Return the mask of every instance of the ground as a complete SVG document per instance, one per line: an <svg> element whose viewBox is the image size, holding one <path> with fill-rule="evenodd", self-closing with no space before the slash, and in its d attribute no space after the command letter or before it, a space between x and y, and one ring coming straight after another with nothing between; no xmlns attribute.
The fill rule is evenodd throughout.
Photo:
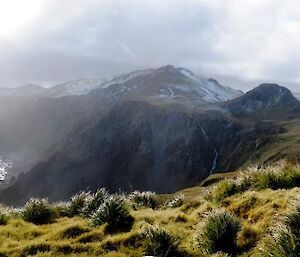
<svg viewBox="0 0 300 257"><path fill-rule="evenodd" d="M158 226L166 230L178 239L180 249L184 256L209 256L200 251L195 240L201 232L202 226L208 215L216 210L225 210L236 217L241 223L241 229L238 234L236 256L259 256L256 252L260 244L268 235L273 228L284 222L286 215L294 209L300 202L300 188L296 187L275 190L268 188L258 190L253 186L245 190L238 191L216 202L215 195L219 184L225 181L238 181L240 177L245 178L253 171L249 171L214 175L208 179L200 186L185 189L173 195L158 195L160 203L166 202L178 195L184 195L184 202L180 207L172 208L162 204L155 209L147 208L130 209L130 213L134 218L134 224L129 232L112 234L105 233L105 224L97 227L91 225L91 220L80 216L70 217L57 217L51 224L39 225L24 221L19 213L15 210L9 214L9 219L6 225L0 225L0 256L14 257L25 256L73 256L84 257L103 256L108 257L145 256L146 242L142 235L143 229L150 225Z"/></svg>

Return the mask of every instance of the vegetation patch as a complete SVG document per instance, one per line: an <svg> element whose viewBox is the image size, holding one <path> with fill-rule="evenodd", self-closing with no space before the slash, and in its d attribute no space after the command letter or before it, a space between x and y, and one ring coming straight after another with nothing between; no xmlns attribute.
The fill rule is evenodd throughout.
<svg viewBox="0 0 300 257"><path fill-rule="evenodd" d="M184 195L177 195L176 197L169 202L167 204L168 207L174 208L181 207L184 203Z"/></svg>
<svg viewBox="0 0 300 257"><path fill-rule="evenodd" d="M95 227L100 225L107 224L106 229L106 233L113 233L130 231L133 223L134 219L129 212L129 208L125 198L121 196L116 195L108 198L99 208L95 213L92 218L92 222Z"/></svg>
<svg viewBox="0 0 300 257"><path fill-rule="evenodd" d="M154 192L146 191L147 192L134 191L129 197L129 199L132 203L133 208L136 209L143 207L155 209L158 205L158 202L156 194Z"/></svg>
<svg viewBox="0 0 300 257"><path fill-rule="evenodd" d="M51 246L49 244L45 243L38 243L40 244L35 244L25 247L25 250L24 248L21 254L21 257L24 257L36 255L36 254L44 252L49 252L51 248Z"/></svg>
<svg viewBox="0 0 300 257"><path fill-rule="evenodd" d="M238 233L241 229L241 225L238 219L231 214L225 211L217 211L217 212L209 214L205 223L201 230L202 230L198 238L198 245L201 251L212 254L220 252L231 254L236 253L237 249L237 239Z"/></svg>
<svg viewBox="0 0 300 257"><path fill-rule="evenodd" d="M85 201L83 201L83 209L82 211L84 216L89 217L91 217L97 210L104 202L109 196L109 195L105 188L99 188L94 194L90 196L85 198Z"/></svg>
<svg viewBox="0 0 300 257"><path fill-rule="evenodd" d="M43 199L31 199L25 206L25 210L23 211L22 216L25 221L31 222L37 225L40 225L50 223L53 221L55 213L52 207L48 202L47 200Z"/></svg>
<svg viewBox="0 0 300 257"><path fill-rule="evenodd" d="M0 225L6 225L8 223L9 217L8 215L4 213L0 213Z"/></svg>
<svg viewBox="0 0 300 257"><path fill-rule="evenodd" d="M78 225L74 225L74 226L69 227L62 232L62 237L65 238L75 238L87 232L89 232L89 229L85 228L82 227Z"/></svg>
<svg viewBox="0 0 300 257"><path fill-rule="evenodd" d="M86 233L83 234L78 237L77 240L80 243L86 244L85 243L101 242L104 237L102 233L93 231L92 232Z"/></svg>
<svg viewBox="0 0 300 257"><path fill-rule="evenodd" d="M146 253L147 255L156 256L172 257L179 256L178 245L178 240L172 235L167 231L159 227L155 227L151 226L150 227L146 229L143 233L145 235L146 239L147 248L146 249Z"/></svg>
<svg viewBox="0 0 300 257"><path fill-rule="evenodd" d="M299 204L300 188L296 187L275 189L267 187L263 189L257 187L258 180L268 172L279 174L293 173L287 177L294 177L293 172L300 167L277 166L237 173L231 173L229 180L226 174L218 174L218 182L202 187L201 186L185 189L173 195L157 195L147 192L139 192L135 201L132 195L109 195L105 189L100 189L93 194L84 192L72 197L71 202L51 204L42 199L34 199L28 202L23 209L14 209L0 206L0 213L5 214L3 220L9 217L9 221L0 226L0 257L14 257L27 256L48 257L52 256L89 257L99 256L114 257L125 256L129 257L154 256L174 256L201 257L209 256L220 257L231 256L248 257L273 256L277 257L299 256L300 235L299 231L300 223L300 208L296 208ZM153 206L153 197L158 200L159 204ZM184 195L184 200L177 197ZM174 201L175 205L167 204ZM214 197L219 195L218 200Z"/></svg>
<svg viewBox="0 0 300 257"><path fill-rule="evenodd" d="M72 217L77 216L75 215L80 215L82 214L84 209L87 205L88 201L90 201L91 197L92 197L89 192L82 192L80 193L75 195L71 198L70 202L67 207L66 212L67 216Z"/></svg>
<svg viewBox="0 0 300 257"><path fill-rule="evenodd" d="M272 167L261 172L259 172L255 178L256 182L255 187L260 190L268 188L275 190L280 189L288 189L300 186L300 171L299 167L286 166L284 167Z"/></svg>

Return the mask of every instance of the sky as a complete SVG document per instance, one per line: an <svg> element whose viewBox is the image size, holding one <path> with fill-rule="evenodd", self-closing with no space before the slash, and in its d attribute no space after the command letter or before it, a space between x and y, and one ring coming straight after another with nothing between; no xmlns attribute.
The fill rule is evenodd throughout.
<svg viewBox="0 0 300 257"><path fill-rule="evenodd" d="M300 0L178 0L27 0L0 0L0 86L15 86L33 82L47 86L78 78L101 78L138 69L154 68L169 64L188 68L199 74L216 78L227 85L246 90L255 86L260 82L277 82L288 87L294 91L300 91Z"/></svg>

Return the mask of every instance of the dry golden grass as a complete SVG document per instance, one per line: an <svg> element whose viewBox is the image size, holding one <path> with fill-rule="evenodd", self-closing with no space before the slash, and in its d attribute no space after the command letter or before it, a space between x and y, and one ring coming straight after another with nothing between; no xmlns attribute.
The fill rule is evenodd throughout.
<svg viewBox="0 0 300 257"><path fill-rule="evenodd" d="M253 256L258 243L264 240L271 228L282 222L288 212L300 203L300 188L282 189L275 190L267 189L259 190L252 187L244 192L238 192L217 202L211 196L218 184L227 178L240 180L244 176L249 176L249 171L243 174L237 173L213 175L218 179L213 180L205 186L200 186L183 190L177 193L185 196L183 205L176 208L170 208L163 205L154 210L150 208L131 209L130 213L134 218L134 223L131 231L124 233L109 234L105 233L105 225L93 227L90 220L79 217L67 217L57 218L53 223L44 225L36 225L23 221L20 215L11 213L7 225L0 225L0 256L14 257L31 256L43 257L56 256L69 256L84 257L103 256L107 257L144 256L146 242L141 231L150 226L157 226L165 229L179 241L179 248L184 256L203 256L195 245L195 238L199 233L200 225L212 211L223 209L234 215L240 220L242 227L238 235L237 245L239 249L238 256ZM168 202L175 195L162 195L159 202ZM213 256L227 256L221 253Z"/></svg>

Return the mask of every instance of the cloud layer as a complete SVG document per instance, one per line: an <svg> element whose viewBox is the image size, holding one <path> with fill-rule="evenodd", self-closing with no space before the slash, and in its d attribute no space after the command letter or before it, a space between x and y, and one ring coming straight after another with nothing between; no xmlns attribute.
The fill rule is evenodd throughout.
<svg viewBox="0 0 300 257"><path fill-rule="evenodd" d="M171 0L167 1L155 0L39 0L26 0L27 6L40 7L33 17L23 22L19 28L9 34L1 33L5 25L3 21L0 27L0 85L14 85L32 82L40 83L45 82L55 83L80 77L103 77L140 68L156 67L167 64L186 67L205 75L233 76L248 80L259 80L300 82L300 53L299 49L300 35L300 2L296 0L285 1L281 0L218 0ZM4 0L0 0L0 8L5 7ZM297 90L298 84L293 84L292 89Z"/></svg>

